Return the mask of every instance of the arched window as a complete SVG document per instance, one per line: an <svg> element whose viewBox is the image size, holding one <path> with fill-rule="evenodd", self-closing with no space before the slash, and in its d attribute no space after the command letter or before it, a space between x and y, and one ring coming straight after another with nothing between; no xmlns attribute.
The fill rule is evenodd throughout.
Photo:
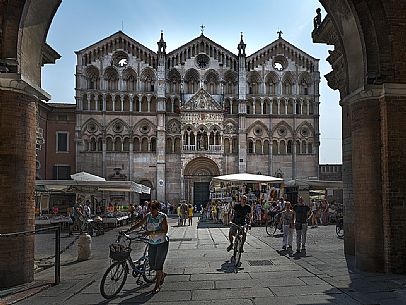
<svg viewBox="0 0 406 305"><path fill-rule="evenodd" d="M238 137L237 139L236 137L232 139L232 152L233 154L237 154L238 152Z"/></svg>
<svg viewBox="0 0 406 305"><path fill-rule="evenodd" d="M88 98L86 94L84 94L82 98L82 109L85 110L89 110L89 105Z"/></svg>
<svg viewBox="0 0 406 305"><path fill-rule="evenodd" d="M231 113L231 109L230 100L228 99L226 99L224 105L224 113L229 114Z"/></svg>
<svg viewBox="0 0 406 305"><path fill-rule="evenodd" d="M101 151L99 152L103 151L103 142L101 138L99 138L97 144L97 151Z"/></svg>
<svg viewBox="0 0 406 305"><path fill-rule="evenodd" d="M249 140L248 143L248 152L249 154L253 154L254 152L254 145L252 140Z"/></svg>
<svg viewBox="0 0 406 305"><path fill-rule="evenodd" d="M290 140L288 140L287 145L287 154L292 154L292 141Z"/></svg>
<svg viewBox="0 0 406 305"><path fill-rule="evenodd" d="M175 139L175 143L174 147L175 153L180 153L181 151L181 141L179 137L178 137L176 138Z"/></svg>
<svg viewBox="0 0 406 305"><path fill-rule="evenodd" d="M114 151L119 152L123 151L122 150L122 143L120 138L116 138L114 142Z"/></svg>
<svg viewBox="0 0 406 305"><path fill-rule="evenodd" d="M130 151L130 145L129 138L124 138L123 147L123 151L128 152Z"/></svg>
<svg viewBox="0 0 406 305"><path fill-rule="evenodd" d="M308 145L308 151L307 149L308 154L313 154L313 147L311 142L309 142Z"/></svg>
<svg viewBox="0 0 406 305"><path fill-rule="evenodd" d="M156 138L151 138L151 152L156 152Z"/></svg>
<svg viewBox="0 0 406 305"><path fill-rule="evenodd" d="M303 140L302 143L302 153L305 154L306 154L306 148L307 144L306 146L306 141Z"/></svg>
<svg viewBox="0 0 406 305"><path fill-rule="evenodd" d="M141 142L141 152L148 152L148 140L147 138L143 138Z"/></svg>
<svg viewBox="0 0 406 305"><path fill-rule="evenodd" d="M173 153L172 148L173 150L172 145L173 145L172 142L172 138L167 138L166 141L166 153L171 154L169 153Z"/></svg>
<svg viewBox="0 0 406 305"><path fill-rule="evenodd" d="M287 114L291 114L295 113L293 111L294 107L293 104L294 104L293 100L289 100L288 103L288 104Z"/></svg>
<svg viewBox="0 0 406 305"><path fill-rule="evenodd" d="M224 141L224 153L225 155L229 155L230 153L230 142L228 138L225 138Z"/></svg>
<svg viewBox="0 0 406 305"><path fill-rule="evenodd" d="M234 114L238 114L238 101L234 99L233 98L232 107L232 113Z"/></svg>
<svg viewBox="0 0 406 305"><path fill-rule="evenodd" d="M301 154L301 146L300 141L296 141L296 154Z"/></svg>
<svg viewBox="0 0 406 305"><path fill-rule="evenodd" d="M106 111L113 111L113 103L111 95L107 95L106 98Z"/></svg>
<svg viewBox="0 0 406 305"><path fill-rule="evenodd" d="M272 143L272 153L273 155L277 155L279 154L278 147L278 143L275 139Z"/></svg>
<svg viewBox="0 0 406 305"><path fill-rule="evenodd" d="M119 95L116 95L114 103L114 111L121 111L121 99Z"/></svg>
<svg viewBox="0 0 406 305"><path fill-rule="evenodd" d="M255 154L262 154L262 144L260 140L256 140L255 143Z"/></svg>
<svg viewBox="0 0 406 305"><path fill-rule="evenodd" d="M280 154L285 155L286 153L286 144L284 140L281 140L280 143Z"/></svg>
<svg viewBox="0 0 406 305"><path fill-rule="evenodd" d="M272 105L272 114L278 114L278 104L276 100L273 100Z"/></svg>
<svg viewBox="0 0 406 305"><path fill-rule="evenodd" d="M92 152L96 151L96 139L92 138L90 142L90 151L92 151Z"/></svg>
<svg viewBox="0 0 406 305"><path fill-rule="evenodd" d="M269 153L269 141L267 140L265 140L263 144L263 153L266 155L270 154Z"/></svg>
<svg viewBox="0 0 406 305"><path fill-rule="evenodd" d="M107 137L106 140L106 150L109 151L113 151L113 141L111 137Z"/></svg>
<svg viewBox="0 0 406 305"><path fill-rule="evenodd" d="M133 139L133 150L134 152L138 152L142 151L140 149L140 144L139 137L138 139L137 137Z"/></svg>

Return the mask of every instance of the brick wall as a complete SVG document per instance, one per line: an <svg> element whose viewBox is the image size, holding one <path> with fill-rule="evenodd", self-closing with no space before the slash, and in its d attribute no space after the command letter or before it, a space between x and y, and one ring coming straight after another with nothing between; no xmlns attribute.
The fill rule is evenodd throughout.
<svg viewBox="0 0 406 305"><path fill-rule="evenodd" d="M8 91L0 91L0 210L0 233L16 232L34 229L34 214L35 156L35 125L36 121L35 110L35 101L28 96ZM8 239L0 239L0 287L9 287L33 280L34 250L34 240L31 236Z"/></svg>

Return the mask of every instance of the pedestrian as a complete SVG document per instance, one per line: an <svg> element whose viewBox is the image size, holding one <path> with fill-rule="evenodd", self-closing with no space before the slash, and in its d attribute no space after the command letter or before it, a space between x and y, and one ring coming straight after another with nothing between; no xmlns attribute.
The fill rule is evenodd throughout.
<svg viewBox="0 0 406 305"><path fill-rule="evenodd" d="M188 206L186 202L187 201L183 201L181 205L181 211L182 225L185 226L186 226L186 220L188 217Z"/></svg>
<svg viewBox="0 0 406 305"><path fill-rule="evenodd" d="M148 237L149 248L148 246L148 256L150 268L156 271L156 283L152 292L155 293L159 292L167 274L163 270L163 266L165 262L168 251L169 243L167 215L159 211L160 207L160 203L154 199L150 205L150 212L145 215L144 218L131 227L127 232L131 231L146 224L146 234Z"/></svg>
<svg viewBox="0 0 406 305"><path fill-rule="evenodd" d="M304 205L303 198L299 196L298 200L298 204L294 207L295 217L294 215L295 220L296 238L297 248L296 253L305 252L306 250L306 242L307 228L307 224L310 212L310 208L308 206Z"/></svg>
<svg viewBox="0 0 406 305"><path fill-rule="evenodd" d="M191 204L189 204L188 207L188 226L191 226L192 225L192 221L193 215L194 210Z"/></svg>
<svg viewBox="0 0 406 305"><path fill-rule="evenodd" d="M177 209L178 221L178 226L181 226L182 224L182 217L181 208L181 204L178 205L176 211Z"/></svg>
<svg viewBox="0 0 406 305"><path fill-rule="evenodd" d="M288 251L292 251L293 232L294 222L294 212L292 209L290 202L286 202L285 205L285 209L283 210L281 218L282 218L283 233L283 237L282 248L284 250L288 249Z"/></svg>

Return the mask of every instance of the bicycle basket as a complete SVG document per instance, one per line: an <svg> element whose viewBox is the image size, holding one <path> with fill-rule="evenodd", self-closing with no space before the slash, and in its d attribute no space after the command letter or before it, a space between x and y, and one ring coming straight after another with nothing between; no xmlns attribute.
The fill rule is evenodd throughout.
<svg viewBox="0 0 406 305"><path fill-rule="evenodd" d="M110 245L110 258L116 261L124 261L130 256L131 248L129 248L124 245L116 243L114 243Z"/></svg>

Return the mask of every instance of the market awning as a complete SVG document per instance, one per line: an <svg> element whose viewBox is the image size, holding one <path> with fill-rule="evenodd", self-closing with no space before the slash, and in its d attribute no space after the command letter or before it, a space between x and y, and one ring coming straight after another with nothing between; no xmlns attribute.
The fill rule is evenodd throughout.
<svg viewBox="0 0 406 305"><path fill-rule="evenodd" d="M306 187L314 189L342 189L343 187L343 182L341 181L332 181L322 180L302 179L296 179L286 182L285 185L287 187Z"/></svg>
<svg viewBox="0 0 406 305"><path fill-rule="evenodd" d="M213 176L212 181L217 182L238 182L257 183L280 183L284 181L282 178L278 178L271 176L262 175L258 175L246 173L240 173L236 174L233 174L214 177Z"/></svg>
<svg viewBox="0 0 406 305"><path fill-rule="evenodd" d="M86 172L81 172L71 175L71 178L76 181L106 181L105 178L100 177Z"/></svg>
<svg viewBox="0 0 406 305"><path fill-rule="evenodd" d="M103 180L97 181L64 180L36 180L36 187L37 191L44 192L78 192L82 191L89 192L105 191L122 192L150 193L150 188L144 185L136 183L132 181L107 181Z"/></svg>

